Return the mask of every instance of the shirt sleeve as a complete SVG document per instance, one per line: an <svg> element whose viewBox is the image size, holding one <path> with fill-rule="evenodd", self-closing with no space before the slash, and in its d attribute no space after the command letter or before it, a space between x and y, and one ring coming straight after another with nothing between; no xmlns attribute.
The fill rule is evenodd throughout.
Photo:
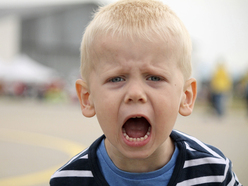
<svg viewBox="0 0 248 186"><path fill-rule="evenodd" d="M233 165L232 167L232 162L228 159L227 158L228 162L226 168L226 173L225 180L224 180L222 185L225 186L242 186L242 185L239 181L237 176L236 175L233 171L232 169Z"/></svg>

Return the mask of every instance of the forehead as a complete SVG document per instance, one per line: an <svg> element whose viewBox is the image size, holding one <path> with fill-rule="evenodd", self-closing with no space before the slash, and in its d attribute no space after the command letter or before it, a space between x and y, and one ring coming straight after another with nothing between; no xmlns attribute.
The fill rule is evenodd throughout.
<svg viewBox="0 0 248 186"><path fill-rule="evenodd" d="M122 62L115 59L122 59L127 61L130 60L141 61L145 59L150 60L151 63L162 60L169 61L174 61L174 63L177 63L178 59L177 55L178 51L177 47L174 46L173 41L167 40L165 41L160 38L154 37L152 41L148 39L136 37L131 38L129 37L120 37L110 35L96 37L93 43L92 48L92 56L94 57L94 61L95 65L104 65L106 62L116 64ZM104 61L104 63L98 63Z"/></svg>

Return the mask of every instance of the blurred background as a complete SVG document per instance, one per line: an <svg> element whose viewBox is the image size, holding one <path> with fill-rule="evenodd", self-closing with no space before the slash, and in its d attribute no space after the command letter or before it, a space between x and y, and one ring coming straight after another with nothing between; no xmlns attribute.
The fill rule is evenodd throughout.
<svg viewBox="0 0 248 186"><path fill-rule="evenodd" d="M49 178L54 171L62 165L71 157L90 144L102 133L96 118L86 119L81 114L74 86L76 79L80 78L79 70L80 62L80 46L82 35L94 12L99 5L105 5L115 0L21 0L17 1L9 0L0 0L0 151L0 159L1 163L0 174L0 186L12 185L16 186L25 185L48 185ZM192 60L193 68L193 75L198 81L198 95L194 113L189 117L183 119L179 117L175 128L195 136L207 143L217 146L233 161L234 169L243 185L248 184L246 173L248 166L247 158L248 154L248 38L248 1L244 0L162 0L173 9L185 24L192 38L193 48Z"/></svg>

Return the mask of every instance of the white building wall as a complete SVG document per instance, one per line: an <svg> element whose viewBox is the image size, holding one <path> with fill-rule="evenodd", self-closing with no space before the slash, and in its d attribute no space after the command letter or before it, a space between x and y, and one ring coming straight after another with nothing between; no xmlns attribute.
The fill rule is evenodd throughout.
<svg viewBox="0 0 248 186"><path fill-rule="evenodd" d="M0 57L2 60L7 62L12 60L19 52L20 42L20 19L16 16L8 16L6 17L1 17L0 20Z"/></svg>

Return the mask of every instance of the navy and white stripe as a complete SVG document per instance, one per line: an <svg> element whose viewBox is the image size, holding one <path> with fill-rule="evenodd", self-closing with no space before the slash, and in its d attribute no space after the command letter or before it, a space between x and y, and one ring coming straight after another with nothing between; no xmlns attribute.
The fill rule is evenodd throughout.
<svg viewBox="0 0 248 186"><path fill-rule="evenodd" d="M178 131L172 131L171 136L179 148L179 153L173 174L168 185L187 186L199 185L203 186L216 185L241 186L234 172L232 172L232 165L229 159L224 156L223 153L213 146L207 145L195 138ZM87 149L77 155L61 168L51 177L50 184L52 186L78 186L82 185L87 186L108 186L108 185L99 168L96 152L100 143L105 137L104 135L98 139Z"/></svg>
<svg viewBox="0 0 248 186"><path fill-rule="evenodd" d="M186 149L185 158L182 171L181 169L182 180L179 179L176 185L180 186L193 185L223 185L242 185L238 181L237 177L231 170L231 164L230 160L223 155L217 148L205 144L199 140L193 137L178 131L174 131L179 134L180 134L181 138L180 140L185 144Z"/></svg>

